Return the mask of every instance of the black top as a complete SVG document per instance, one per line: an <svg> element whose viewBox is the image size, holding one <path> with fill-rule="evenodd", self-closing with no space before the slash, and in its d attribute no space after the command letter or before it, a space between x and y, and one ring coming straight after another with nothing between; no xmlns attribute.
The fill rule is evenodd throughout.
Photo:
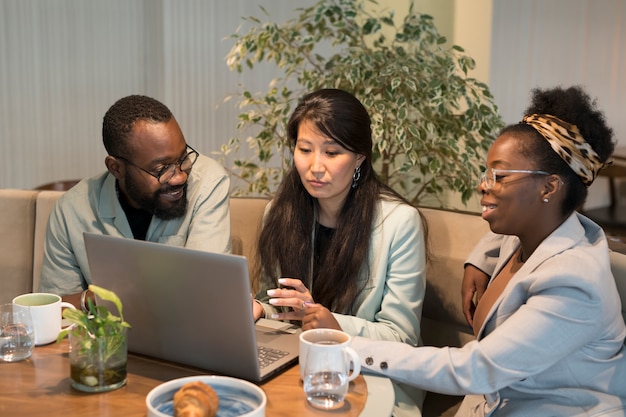
<svg viewBox="0 0 626 417"><path fill-rule="evenodd" d="M323 261L326 257L326 254L331 244L332 238L334 234L335 229L324 226L316 222L315 244L314 251L314 266L313 264L314 271L319 271L319 267Z"/></svg>
<svg viewBox="0 0 626 417"><path fill-rule="evenodd" d="M142 209L138 209L131 206L127 203L125 198L122 198L118 190L118 199L125 213L132 232L135 239L140 240L145 240L148 228L152 219L152 214Z"/></svg>

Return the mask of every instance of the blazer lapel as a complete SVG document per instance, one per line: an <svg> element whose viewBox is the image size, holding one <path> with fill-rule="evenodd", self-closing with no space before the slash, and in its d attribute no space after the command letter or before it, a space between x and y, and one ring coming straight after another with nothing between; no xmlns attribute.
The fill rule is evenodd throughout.
<svg viewBox="0 0 626 417"><path fill-rule="evenodd" d="M548 259L572 247L582 239L585 234L584 229L579 220L576 213L574 213L567 219L542 242L510 281L493 304L479 330L476 334L479 340L483 337L486 325L497 311L499 306L504 298L509 294L516 283L523 279ZM492 278L496 276L506 264L510 258L520 245L519 239L515 236L509 236L503 240L500 251L500 255Z"/></svg>

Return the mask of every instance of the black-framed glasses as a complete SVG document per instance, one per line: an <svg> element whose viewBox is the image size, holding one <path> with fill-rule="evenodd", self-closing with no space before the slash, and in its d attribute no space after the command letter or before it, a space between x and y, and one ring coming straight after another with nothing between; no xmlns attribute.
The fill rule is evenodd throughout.
<svg viewBox="0 0 626 417"><path fill-rule="evenodd" d="M490 190L494 187L496 183L501 183L503 178L501 175L509 173L521 173L533 175L552 175L546 171L536 170L528 170L506 169L498 169L490 168L484 171L479 179L479 185L484 183L486 189Z"/></svg>
<svg viewBox="0 0 626 417"><path fill-rule="evenodd" d="M151 172L135 164L126 158L119 156L113 156L117 159L120 159L154 177L162 185L167 183L175 176L177 167L183 172L189 173L196 161L199 155L200 154L187 144L187 154L177 162L171 163L164 166L156 173Z"/></svg>

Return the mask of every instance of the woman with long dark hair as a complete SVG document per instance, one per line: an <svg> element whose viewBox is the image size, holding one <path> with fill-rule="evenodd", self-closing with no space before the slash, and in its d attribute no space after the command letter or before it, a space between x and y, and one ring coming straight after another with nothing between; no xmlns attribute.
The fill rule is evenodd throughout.
<svg viewBox="0 0 626 417"><path fill-rule="evenodd" d="M281 320L301 320L303 330L322 327L340 329L351 335L418 345L422 305L425 289L425 245L424 230L420 213L403 198L379 180L372 166L372 137L370 117L360 101L346 91L335 89L324 89L308 94L302 99L289 120L287 131L293 151L293 164L267 209L258 245L261 286L254 308L255 318L263 317ZM421 404L421 393L414 390L408 396L397 390L397 402L402 408L415 410L416 404Z"/></svg>

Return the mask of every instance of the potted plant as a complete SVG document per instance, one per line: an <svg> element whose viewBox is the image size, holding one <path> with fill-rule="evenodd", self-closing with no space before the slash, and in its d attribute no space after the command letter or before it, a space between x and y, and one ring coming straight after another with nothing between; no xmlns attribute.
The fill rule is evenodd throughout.
<svg viewBox="0 0 626 417"><path fill-rule="evenodd" d="M122 303L115 293L94 285L89 285L89 290L102 300L111 302L117 308L119 316L113 315L105 305L97 305L89 298L87 312L75 309L65 309L62 316L73 324L59 334L57 341L61 341L68 334L70 349L69 355L72 386L79 390L89 392L99 392L113 390L126 384L127 344L127 329L131 326L123 320L122 309Z"/></svg>
<svg viewBox="0 0 626 417"><path fill-rule="evenodd" d="M229 68L241 72L264 61L275 64L283 75L272 80L266 93L254 93L243 88L238 97L240 109L238 129L253 128L247 140L250 157L236 158L231 173L241 181L233 194L254 194L271 196L290 164L290 151L284 127L299 98L307 92L328 87L345 89L356 95L371 113L374 141L374 163L380 178L415 204L421 204L428 196L441 203L441 195L448 191L459 192L464 205L474 192L486 151L503 124L488 86L466 75L476 64L459 46L445 47L446 39L438 33L431 16L414 12L412 4L404 17L396 17L393 11L374 12L374 0L319 0L314 6L300 10L298 17L281 24L272 22L266 11L267 23L252 17L244 19L249 31L232 35L235 42L227 57ZM233 138L221 148L222 159L240 150L242 138Z"/></svg>

